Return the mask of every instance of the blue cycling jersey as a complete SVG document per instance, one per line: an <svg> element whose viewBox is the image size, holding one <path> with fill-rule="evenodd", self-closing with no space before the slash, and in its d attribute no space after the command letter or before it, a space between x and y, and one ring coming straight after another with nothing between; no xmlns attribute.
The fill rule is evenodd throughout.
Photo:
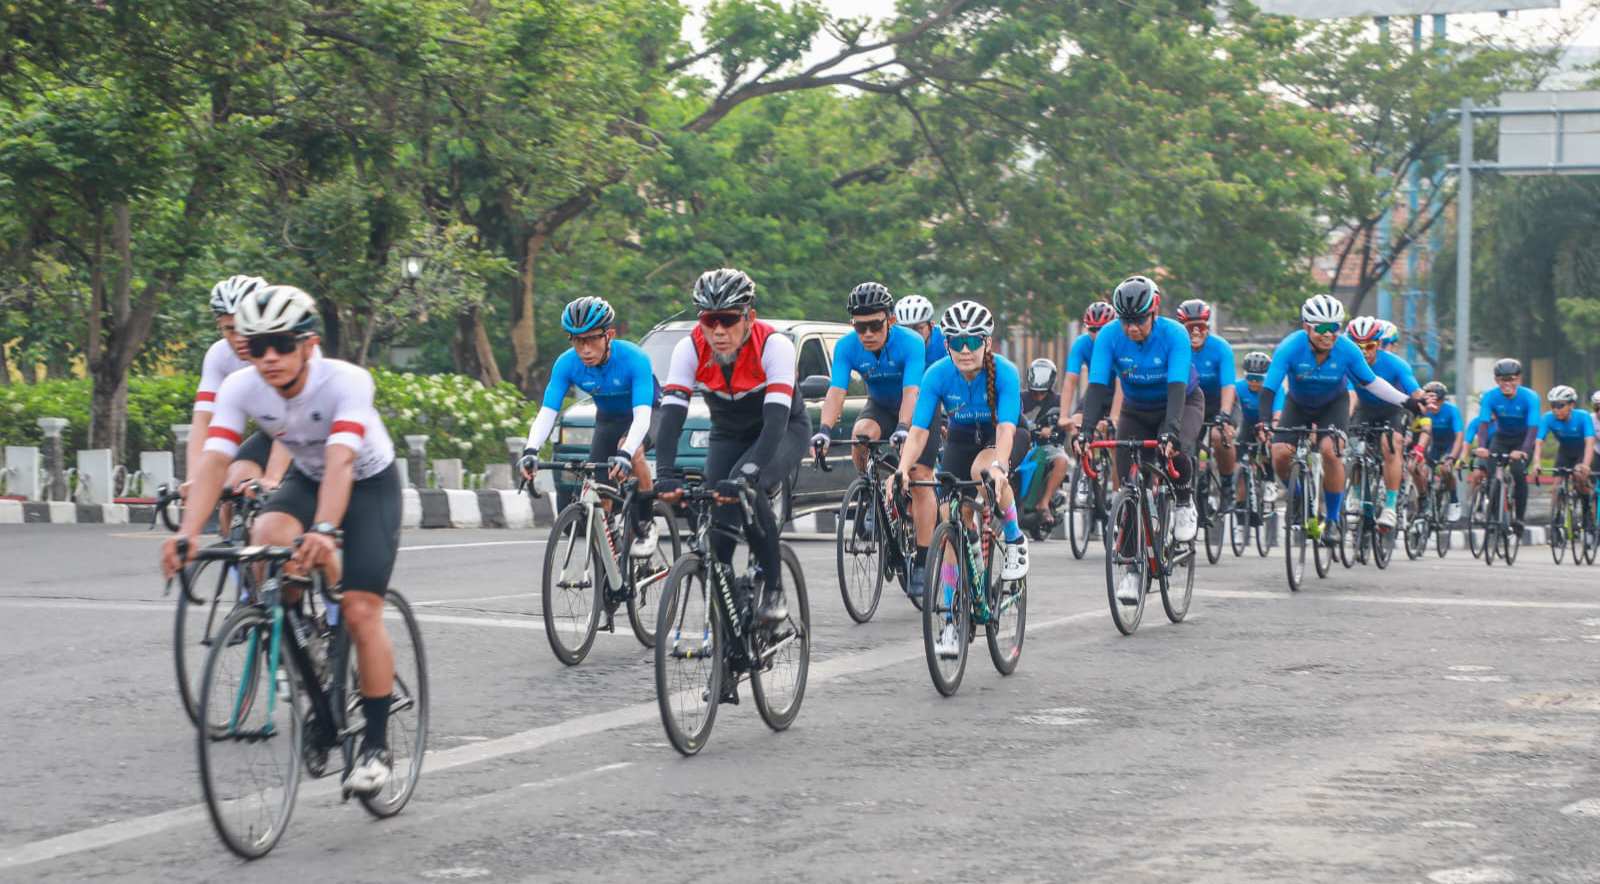
<svg viewBox="0 0 1600 884"><path fill-rule="evenodd" d="M1285 337L1274 352L1265 382L1267 389L1275 389L1287 379L1287 397L1306 407L1315 408L1323 406L1346 393L1348 380L1353 380L1358 386L1373 382L1376 376L1358 346L1347 337L1340 335L1320 362L1311 346L1308 334L1302 329Z"/></svg>
<svg viewBox="0 0 1600 884"><path fill-rule="evenodd" d="M1082 333L1074 340L1070 348L1066 363L1065 370L1068 375L1078 374L1091 359L1096 336L1086 333Z"/></svg>
<svg viewBox="0 0 1600 884"><path fill-rule="evenodd" d="M931 327L930 335L926 343L926 353L924 363L924 371L938 361L948 355L946 348L943 333L936 324Z"/></svg>
<svg viewBox="0 0 1600 884"><path fill-rule="evenodd" d="M1412 368L1404 359L1391 352L1379 350L1376 359L1370 366L1376 376L1388 382L1397 389L1409 395L1420 389ZM1352 384L1359 402L1371 405L1386 405L1385 401L1362 387L1356 387Z"/></svg>
<svg viewBox="0 0 1600 884"><path fill-rule="evenodd" d="M1234 352L1229 342L1215 334L1209 334L1200 348L1192 351L1192 357L1199 384L1209 401L1217 401L1223 385L1233 386L1236 382Z"/></svg>
<svg viewBox="0 0 1600 884"><path fill-rule="evenodd" d="M1553 432L1562 444L1580 443L1585 439L1595 436L1595 426L1591 415L1586 411L1574 407L1566 420L1558 420L1553 412L1548 412L1543 415L1539 424L1538 439L1543 440L1548 434Z"/></svg>
<svg viewBox="0 0 1600 884"><path fill-rule="evenodd" d="M1431 448L1440 450L1447 449L1453 445L1457 434L1461 432L1461 416L1459 410L1453 403L1443 402L1436 413L1429 415L1431 423Z"/></svg>
<svg viewBox="0 0 1600 884"><path fill-rule="evenodd" d="M1246 423L1256 422L1259 418L1260 394L1249 390L1249 382L1247 378L1241 378L1234 383L1236 395L1243 418ZM1281 410L1284 392L1281 384L1274 402L1275 410Z"/></svg>
<svg viewBox="0 0 1600 884"><path fill-rule="evenodd" d="M1003 356L994 355L997 416L989 409L986 374L980 370L970 381L963 377L951 358L943 358L927 369L923 376L913 419L913 426L929 429L936 409L941 404L952 425L971 427L1004 423L1017 424L1021 410L1020 381L1017 367Z"/></svg>
<svg viewBox="0 0 1600 884"><path fill-rule="evenodd" d="M904 388L919 386L924 371L925 345L918 334L904 327L890 326L884 343L876 353L867 351L856 332L852 331L839 339L834 350L830 386L841 390L847 388L852 371L861 375L866 384L870 401L893 410L899 408Z"/></svg>
<svg viewBox="0 0 1600 884"><path fill-rule="evenodd" d="M632 409L640 405L653 407L657 403L659 390L648 355L634 343L615 339L610 345L610 353L605 362L593 367L585 366L575 349L570 349L556 359L542 402L543 407L559 409L570 387L574 386L593 397L598 414L612 416L631 415Z"/></svg>
<svg viewBox="0 0 1600 884"><path fill-rule="evenodd" d="M1538 425L1541 413L1540 398L1531 388L1519 386L1513 396L1508 398L1497 387L1484 393L1480 400L1480 415L1490 415L1495 424L1491 429L1494 434L1506 437L1523 436L1530 427Z"/></svg>
<svg viewBox="0 0 1600 884"><path fill-rule="evenodd" d="M1140 343L1128 338L1120 321L1106 325L1097 336L1090 364L1089 383L1110 385L1114 377L1122 383L1125 400L1138 408L1149 410L1166 405L1168 383L1183 383L1192 391L1198 384L1187 333L1181 324L1169 318L1159 316L1153 324L1149 336Z"/></svg>

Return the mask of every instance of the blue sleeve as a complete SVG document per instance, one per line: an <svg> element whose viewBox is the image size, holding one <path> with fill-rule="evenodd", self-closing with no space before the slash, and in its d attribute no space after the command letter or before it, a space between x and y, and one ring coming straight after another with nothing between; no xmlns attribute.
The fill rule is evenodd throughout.
<svg viewBox="0 0 1600 884"><path fill-rule="evenodd" d="M1538 430L1537 439L1542 441L1554 427L1554 416L1553 412L1543 416L1538 423Z"/></svg>
<svg viewBox="0 0 1600 884"><path fill-rule="evenodd" d="M633 407L646 406L653 407L656 402L656 383L649 357L640 349L631 347L629 364L632 374L632 403Z"/></svg>
<svg viewBox="0 0 1600 884"><path fill-rule="evenodd" d="M912 425L926 430L930 428L934 414L942 395L942 387L951 365L948 359L941 359L925 372L913 414Z"/></svg>
<svg viewBox="0 0 1600 884"><path fill-rule="evenodd" d="M925 369L926 349L918 335L908 330L901 330L906 333L896 337L902 342L901 347L905 354L905 363L902 374L902 387L915 387L920 385Z"/></svg>
<svg viewBox="0 0 1600 884"><path fill-rule="evenodd" d="M851 371L848 357L848 343L854 340L852 332L840 338L836 343L834 348L830 379L830 388L843 389L848 387Z"/></svg>
<svg viewBox="0 0 1600 884"><path fill-rule="evenodd" d="M1286 389L1285 382L1291 358L1289 353L1293 334L1282 341L1274 351L1263 386L1263 393ZM1280 409L1283 405L1283 394L1275 397L1274 407Z"/></svg>
<svg viewBox="0 0 1600 884"><path fill-rule="evenodd" d="M1542 416L1542 401L1540 397L1529 388L1523 386L1522 391L1528 403L1529 413L1529 417L1528 421L1530 425L1536 423Z"/></svg>
<svg viewBox="0 0 1600 884"><path fill-rule="evenodd" d="M569 349L558 358L553 365L551 375L541 402L542 407L559 410L571 385L571 374L574 362L579 361L575 350Z"/></svg>
<svg viewBox="0 0 1600 884"><path fill-rule="evenodd" d="M1594 422L1590 413L1586 411L1581 411L1577 410L1575 405L1575 413L1580 415L1583 432L1583 437L1588 438L1596 435Z"/></svg>
<svg viewBox="0 0 1600 884"><path fill-rule="evenodd" d="M1167 383L1188 384L1193 367L1193 352L1186 333L1182 330L1182 326L1173 321L1171 326L1163 324L1163 328L1168 330L1167 336L1169 344L1168 357Z"/></svg>
<svg viewBox="0 0 1600 884"><path fill-rule="evenodd" d="M1416 379L1414 369L1406 362L1403 374L1403 381L1405 385L1400 389L1409 395L1418 391L1422 388ZM1405 360L1401 360L1403 364Z"/></svg>
<svg viewBox="0 0 1600 884"><path fill-rule="evenodd" d="M1095 338L1090 361L1089 384L1097 384L1110 385L1113 377L1113 357L1112 350L1114 346L1113 337L1118 333L1108 324Z"/></svg>
<svg viewBox="0 0 1600 884"><path fill-rule="evenodd" d="M1225 386L1236 383L1236 374L1234 352L1230 344L1217 337L1222 357L1220 364L1220 384Z"/></svg>
<svg viewBox="0 0 1600 884"><path fill-rule="evenodd" d="M996 425L1003 423L1017 424L1021 413L1020 380L1017 368L1008 361L1002 362L997 359L995 364L996 378Z"/></svg>
<svg viewBox="0 0 1600 884"><path fill-rule="evenodd" d="M1086 333L1082 333L1074 341L1069 351L1066 366L1066 374L1076 374L1080 372L1092 353L1093 345L1095 339Z"/></svg>

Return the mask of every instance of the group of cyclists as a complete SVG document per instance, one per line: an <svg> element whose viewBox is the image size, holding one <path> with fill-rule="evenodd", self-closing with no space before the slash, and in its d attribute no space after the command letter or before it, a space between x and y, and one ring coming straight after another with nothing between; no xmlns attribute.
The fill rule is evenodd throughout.
<svg viewBox="0 0 1600 884"><path fill-rule="evenodd" d="M1500 359L1476 417L1466 425L1443 383L1419 384L1407 362L1389 350L1399 341L1394 324L1367 315L1347 320L1343 303L1328 294L1311 297L1300 310L1301 325L1271 352L1251 351L1237 361L1232 346L1212 328L1213 307L1195 298L1163 316L1161 287L1147 276L1131 276L1085 310L1063 372L1049 359L1035 359L1024 371L996 350L993 312L974 300L959 301L938 314L926 297L894 295L880 282L862 282L845 299L852 330L837 341L819 425L814 428L798 391L796 343L759 318L756 282L742 270L723 268L704 272L692 286L696 325L676 346L660 381L641 347L617 337L617 312L602 297L584 296L564 306L560 322L572 346L555 361L519 465L524 479L533 480L565 399L574 388L592 397L597 412L588 461L604 465L610 482L637 479L633 556L649 556L659 543L652 502L677 503L686 493L678 446L692 395L702 395L711 413L703 487L726 487L729 480L770 493L810 454L823 458L834 444L852 374L864 381L867 402L847 434L850 439L888 440L900 448L893 480L905 494L916 547L905 590L916 601L927 591L929 547L942 503L931 479L940 472L987 485L997 499L1000 581L1021 581L1030 572L1027 525L1048 528L1058 516L1063 483L1097 438L1145 442L1170 479L1172 540L1194 542L1200 519L1194 499L1204 433L1224 513L1242 500L1235 473L1248 463L1288 484L1297 435L1315 431L1322 464L1322 489L1284 487L1289 495L1323 493L1324 523L1306 526L1307 537L1333 545L1345 500L1344 430L1372 426L1384 441L1378 527L1393 531L1406 470L1422 488L1436 475L1449 487L1449 521L1462 517L1451 466L1468 453L1476 458L1471 482L1481 483L1495 455L1509 459L1518 525L1525 516L1528 472L1554 434L1557 466L1579 476L1584 495L1593 495L1596 422L1569 385L1550 389L1545 413L1515 359ZM255 481L272 491L251 532L252 543L298 546L287 573L321 570L345 589L341 612L357 655L365 730L346 793L381 790L391 771L384 730L394 662L382 618L385 592L398 549L401 479L366 370L320 355L315 300L301 289L238 275L218 283L210 295L222 338L208 351L195 405L182 526L161 550L162 567L169 577L182 566L224 490ZM754 595L754 618L770 624L788 616L777 517L766 493L753 493L754 518L743 519L742 498L718 493L713 553L725 564L734 556L733 530L748 523L748 544L764 581ZM1131 602L1146 589L1131 570L1112 590L1119 601ZM946 622L932 652L954 656L963 638ZM1013 477L1032 451L1039 467L1026 493ZM1116 475L1127 476L1137 452L1123 446L1115 451ZM856 469L867 469L865 445L851 449ZM1589 406L1600 415L1600 391Z"/></svg>

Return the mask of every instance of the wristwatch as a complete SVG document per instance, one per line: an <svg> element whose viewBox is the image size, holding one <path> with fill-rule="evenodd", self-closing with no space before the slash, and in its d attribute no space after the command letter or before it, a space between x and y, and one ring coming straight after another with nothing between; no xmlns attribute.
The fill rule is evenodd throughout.
<svg viewBox="0 0 1600 884"><path fill-rule="evenodd" d="M325 521L314 524L311 529L311 532L328 536L332 536L337 533L338 528L335 524Z"/></svg>

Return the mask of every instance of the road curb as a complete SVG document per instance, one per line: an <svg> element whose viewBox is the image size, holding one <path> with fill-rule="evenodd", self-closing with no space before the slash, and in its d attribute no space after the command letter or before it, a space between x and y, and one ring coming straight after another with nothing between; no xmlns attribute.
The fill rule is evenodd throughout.
<svg viewBox="0 0 1600 884"><path fill-rule="evenodd" d="M457 528L522 529L550 526L553 522L553 504L546 496L535 499L518 492L506 490L473 490L402 489L402 528ZM69 502L43 502L0 500L0 525L66 524L148 525L155 521L155 507L151 504L84 504Z"/></svg>

